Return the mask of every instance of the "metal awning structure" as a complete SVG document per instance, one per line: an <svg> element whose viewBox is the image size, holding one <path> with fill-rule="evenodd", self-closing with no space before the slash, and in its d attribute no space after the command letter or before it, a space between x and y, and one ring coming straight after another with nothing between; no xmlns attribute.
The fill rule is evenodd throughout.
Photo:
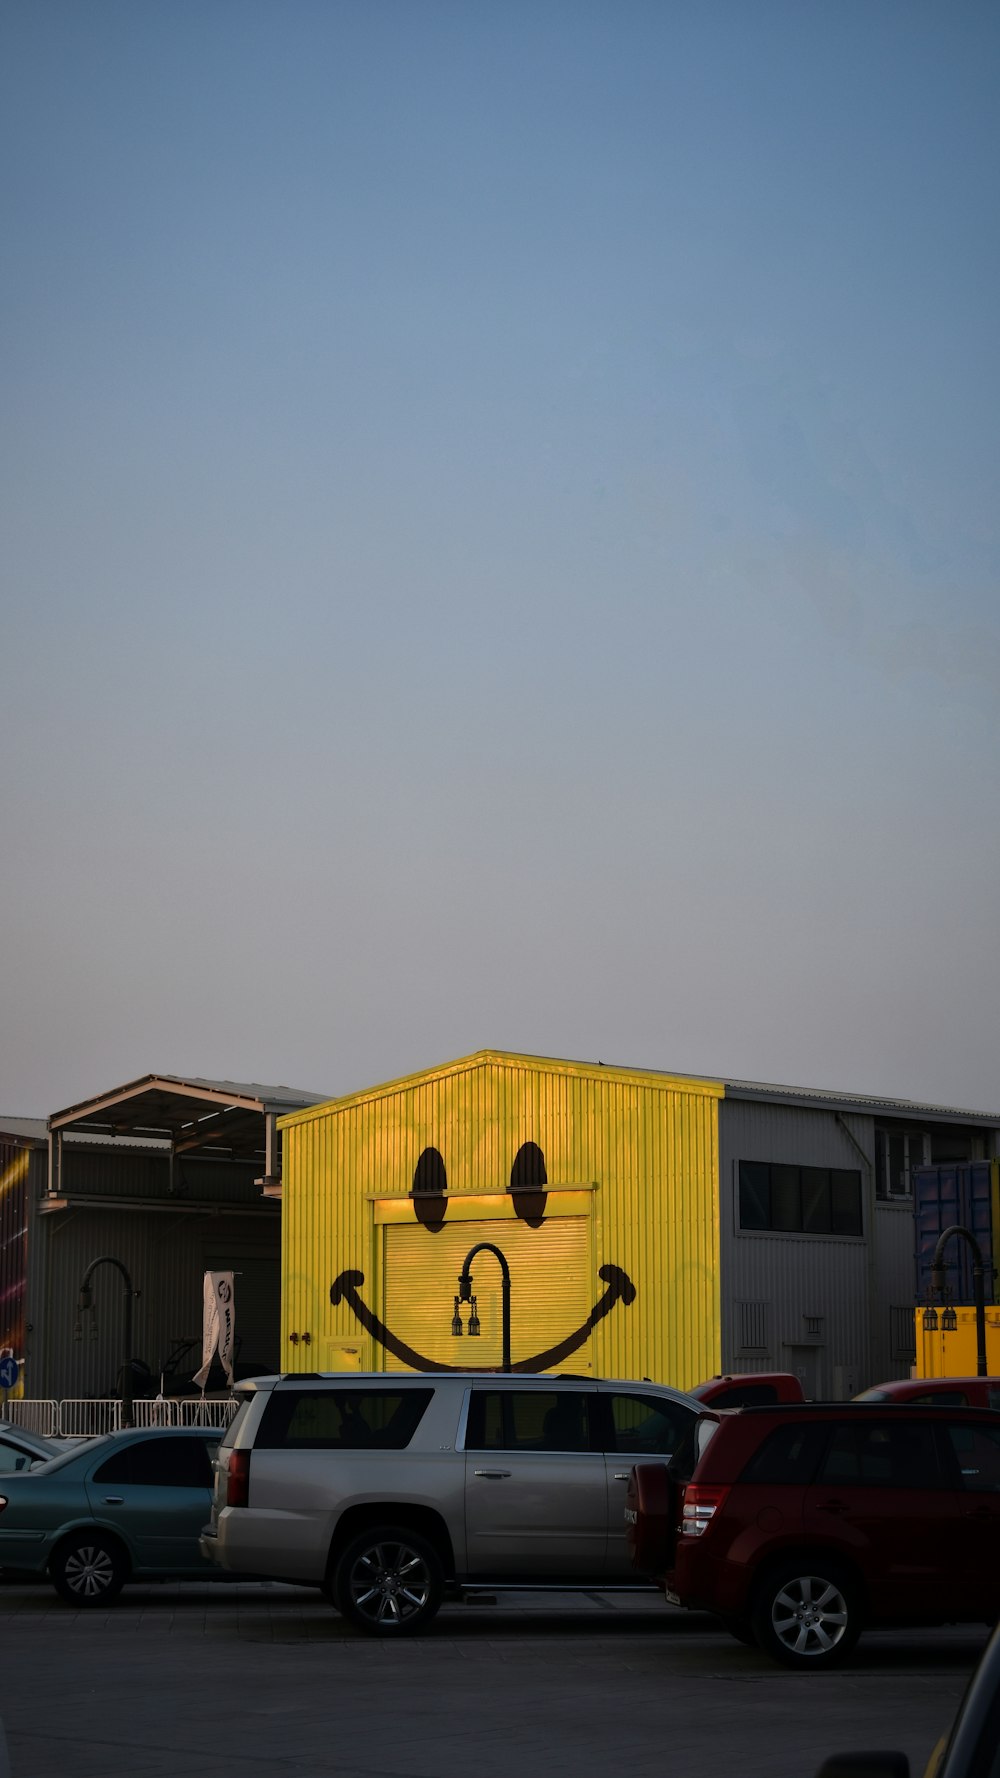
<svg viewBox="0 0 1000 1778"><path fill-rule="evenodd" d="M284 1087L151 1073L111 1091L52 1114L48 1120L48 1196L50 1200L60 1197L63 1137L69 1133L161 1145L173 1158L195 1152L207 1158L258 1162L263 1190L276 1195L280 1185L278 1117L324 1101L331 1096Z"/></svg>

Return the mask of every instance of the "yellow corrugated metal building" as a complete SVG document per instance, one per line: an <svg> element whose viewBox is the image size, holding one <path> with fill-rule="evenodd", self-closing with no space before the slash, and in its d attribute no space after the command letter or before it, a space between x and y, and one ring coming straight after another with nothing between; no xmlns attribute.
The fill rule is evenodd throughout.
<svg viewBox="0 0 1000 1778"><path fill-rule="evenodd" d="M511 1349L514 1368L655 1379L686 1388L720 1368L718 1103L724 1090L718 1082L486 1051L463 1060L285 1117L283 1131L282 1356L287 1370L498 1367L501 1356L501 1272L494 1255L480 1252L471 1267L481 1336L468 1337L468 1307L461 1308L462 1341L453 1334L458 1274L471 1247L488 1240L504 1253L511 1274Z"/></svg>

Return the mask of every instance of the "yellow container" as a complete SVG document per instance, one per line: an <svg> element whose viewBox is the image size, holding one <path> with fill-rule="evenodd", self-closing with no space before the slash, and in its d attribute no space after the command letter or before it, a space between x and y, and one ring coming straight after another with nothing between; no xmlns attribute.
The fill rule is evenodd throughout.
<svg viewBox="0 0 1000 1778"><path fill-rule="evenodd" d="M964 1376L975 1376L977 1372L977 1337L974 1306L954 1306L958 1325L954 1331L941 1331L942 1307L936 1304L938 1331L926 1331L923 1324L924 1308L918 1308L915 1314L916 1342L916 1376L930 1378ZM1000 1376L1000 1306L987 1304L985 1312L987 1372L992 1377Z"/></svg>
<svg viewBox="0 0 1000 1778"><path fill-rule="evenodd" d="M511 1352L514 1368L651 1379L688 1387L720 1368L718 1142L719 1083L485 1051L461 1061L283 1118L282 1361L286 1369L497 1368L501 1360L502 1306L500 1261L481 1251L470 1265L480 1334L468 1336L470 1305L454 1303L465 1257L481 1241L499 1248L509 1267ZM459 1340L452 1331L456 1314L464 1332Z"/></svg>

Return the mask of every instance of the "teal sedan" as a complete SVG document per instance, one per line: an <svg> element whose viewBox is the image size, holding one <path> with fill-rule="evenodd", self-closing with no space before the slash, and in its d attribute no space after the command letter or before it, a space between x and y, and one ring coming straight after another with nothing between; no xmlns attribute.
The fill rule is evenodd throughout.
<svg viewBox="0 0 1000 1778"><path fill-rule="evenodd" d="M133 1430L87 1441L31 1470L0 1476L0 1570L48 1575L62 1599L77 1607L103 1606L117 1596L127 1581L170 1578L213 1578L217 1571L199 1554L198 1537L210 1515L212 1478L211 1458L222 1434L217 1430L187 1428L163 1430Z"/></svg>

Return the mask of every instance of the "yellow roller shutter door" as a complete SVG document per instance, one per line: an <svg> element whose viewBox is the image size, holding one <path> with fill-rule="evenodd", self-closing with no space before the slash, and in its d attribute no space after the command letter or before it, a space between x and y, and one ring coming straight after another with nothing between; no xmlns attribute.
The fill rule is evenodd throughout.
<svg viewBox="0 0 1000 1778"><path fill-rule="evenodd" d="M513 1220L463 1221L433 1234L419 1225L391 1225L383 1227L383 1317L390 1331L423 1357L458 1368L488 1368L501 1363L501 1273L494 1255L478 1254L471 1268L482 1332L479 1338L453 1337L451 1327L458 1275L469 1250L479 1241L490 1241L504 1253L511 1273L511 1358L515 1364L557 1345L585 1323L601 1287L592 1274L589 1217L581 1216L549 1218L536 1229ZM584 1375L591 1370L589 1339L556 1368ZM389 1353L385 1361L389 1369L407 1368ZM463 1327L467 1329L468 1308L462 1308Z"/></svg>

